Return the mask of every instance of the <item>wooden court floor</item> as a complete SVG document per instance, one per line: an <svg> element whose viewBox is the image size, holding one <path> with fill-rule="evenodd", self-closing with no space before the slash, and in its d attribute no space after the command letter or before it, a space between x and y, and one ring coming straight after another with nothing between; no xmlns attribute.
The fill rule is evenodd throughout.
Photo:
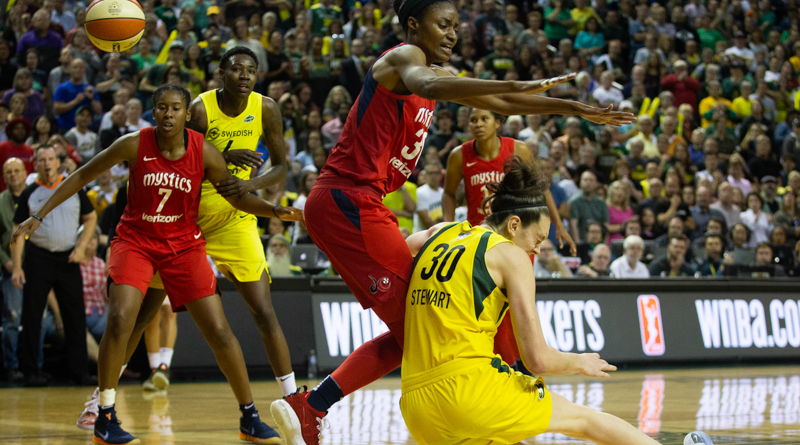
<svg viewBox="0 0 800 445"><path fill-rule="evenodd" d="M698 429L707 431L718 444L800 444L800 367L766 366L674 370L622 371L603 381L571 377L551 377L546 379L549 388L570 400L619 416L666 444L680 444L685 433ZM238 438L238 409L232 394L225 383L174 383L165 394L146 394L140 386L128 385L120 388L117 398L118 413L124 427L142 439L142 444L243 444ZM12 388L0 390L0 444L91 444L91 433L75 428L76 418L92 388L53 388L35 389ZM400 383L399 378L385 378L346 398L333 408L328 417L332 427L323 433L322 444L413 444L399 411ZM281 395L275 381L259 381L252 383L257 405L265 422L274 425L268 409L269 402ZM526 440L526 444L581 444L586 443L559 436L546 435Z"/></svg>

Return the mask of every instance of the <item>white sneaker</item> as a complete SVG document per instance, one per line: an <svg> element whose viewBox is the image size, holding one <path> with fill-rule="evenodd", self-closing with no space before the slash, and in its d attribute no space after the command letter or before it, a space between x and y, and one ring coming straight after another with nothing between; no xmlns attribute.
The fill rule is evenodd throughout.
<svg viewBox="0 0 800 445"><path fill-rule="evenodd" d="M699 431L694 431L694 432L687 434L683 442L686 445L713 445L713 442L709 436L705 432Z"/></svg>
<svg viewBox="0 0 800 445"><path fill-rule="evenodd" d="M86 430L94 430L95 421L98 414L99 392L99 388L96 388L90 400L84 404L86 406L80 415L76 425L78 428Z"/></svg>

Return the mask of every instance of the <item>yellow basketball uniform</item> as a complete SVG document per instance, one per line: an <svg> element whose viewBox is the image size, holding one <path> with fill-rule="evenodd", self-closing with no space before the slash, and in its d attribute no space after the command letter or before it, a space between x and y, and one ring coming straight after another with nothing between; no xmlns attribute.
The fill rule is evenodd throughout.
<svg viewBox="0 0 800 445"><path fill-rule="evenodd" d="M232 274L239 282L250 282L259 280L263 271L268 271L265 255L257 228L256 216L237 210L224 198L216 192L214 186L207 181L202 181L200 198L198 224L206 241L206 252L215 262L218 270L230 278ZM213 144L222 152L232 149L249 149L255 151L262 132L262 95L254 92L250 94L246 108L241 114L235 117L229 117L220 110L217 99L217 89L200 94L206 111L207 127L205 139ZM241 168L228 163L228 169L232 175L245 180L251 179L251 168Z"/></svg>
<svg viewBox="0 0 800 445"><path fill-rule="evenodd" d="M415 440L421 444L473 444L514 443L547 430L552 412L552 399L542 379L523 375L510 369L493 351L495 334L509 304L507 296L494 283L485 264L485 253L496 245L509 241L496 233L465 222L447 225L430 238L416 257L406 301L404 353L402 364L402 396L400 405L406 424Z"/></svg>

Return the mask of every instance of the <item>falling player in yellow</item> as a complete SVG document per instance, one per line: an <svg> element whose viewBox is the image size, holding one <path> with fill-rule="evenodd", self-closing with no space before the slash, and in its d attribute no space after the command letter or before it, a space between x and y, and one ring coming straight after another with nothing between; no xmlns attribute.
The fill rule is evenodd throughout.
<svg viewBox="0 0 800 445"><path fill-rule="evenodd" d="M493 188L492 213L480 226L473 227L468 223L443 223L413 235L407 240L412 253L417 252L406 302L401 409L406 423L415 441L421 444L512 444L543 432L555 432L604 444L657 444L654 440L619 418L576 404L548 391L542 378L530 377L514 371L493 352L494 336L506 310L510 310L515 334L525 367L538 374L579 374L592 377L609 377L606 371L616 370L596 354L563 353L547 345L540 326L535 303L535 281L528 255L538 254L540 245L548 236L550 221L544 194L550 185L534 164L527 164L514 155L505 166L505 178Z"/></svg>

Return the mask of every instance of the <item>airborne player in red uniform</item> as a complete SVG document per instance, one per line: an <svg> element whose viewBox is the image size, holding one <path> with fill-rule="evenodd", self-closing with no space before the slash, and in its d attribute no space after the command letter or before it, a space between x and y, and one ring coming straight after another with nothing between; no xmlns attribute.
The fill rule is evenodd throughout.
<svg viewBox="0 0 800 445"><path fill-rule="evenodd" d="M399 188L407 179L421 154L436 101L450 101L507 115L528 114L574 114L597 123L619 125L635 121L633 114L592 107L581 103L537 96L560 83L572 80L574 75L528 82L483 80L456 76L434 65L448 60L456 43L459 24L458 12L450 0L395 0L393 6L407 35L406 43L384 53L367 72L361 93L350 111L341 135L306 202L306 225L311 238L326 254L363 307L372 309L388 326L391 331L365 343L350 355L340 367L311 392L299 392L272 403L272 412L289 445L318 444L320 423L328 408L344 396L394 370L401 364L406 294L413 261L411 253L397 226L396 218L382 203L383 196Z"/></svg>
<svg viewBox="0 0 800 445"><path fill-rule="evenodd" d="M213 273L206 258L205 243L197 221L201 182L206 179L216 186L230 182L232 178L218 149L204 140L202 134L183 128L190 116L187 110L190 99L189 91L174 85L164 85L153 94L154 114L157 125L123 137L67 178L41 207L14 232L14 240L32 233L49 212L104 171L123 161L130 163L129 199L111 247L109 267L109 314L107 328L100 345L98 367L100 395L100 409L95 424L93 442L101 444L131 444L140 442L121 428L114 409L115 395L119 372L125 357L127 344L138 318L147 320L149 312L158 310L162 299L144 297L155 271L160 273L174 310L184 308L191 314L202 334L211 347L221 369L228 379L243 412L240 429L249 433L246 439L259 443L281 443L277 433L261 421L254 406L242 352L224 316ZM277 217L286 220L302 220L302 211L276 206L250 194L227 200L237 209L260 216Z"/></svg>

